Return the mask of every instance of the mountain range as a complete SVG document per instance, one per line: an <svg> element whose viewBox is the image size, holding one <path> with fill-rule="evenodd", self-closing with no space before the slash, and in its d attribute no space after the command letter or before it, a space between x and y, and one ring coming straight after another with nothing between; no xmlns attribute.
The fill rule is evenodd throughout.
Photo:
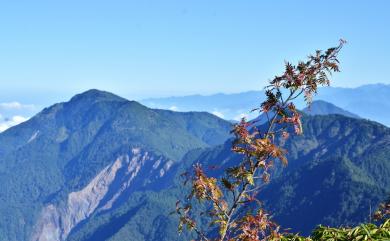
<svg viewBox="0 0 390 241"><path fill-rule="evenodd" d="M258 106L264 99L264 92L260 90L231 94L218 94L206 96L200 95L185 96L179 97L155 98L141 100L141 103L152 108L170 109L180 111L207 111L228 120L238 120L245 116L253 119L257 116L257 112L249 112ZM390 85L382 84L371 84L353 88L329 87L321 87L314 99L325 101L363 118L379 122L390 127L390 97ZM295 102L300 110L306 107L302 100Z"/></svg>
<svg viewBox="0 0 390 241"><path fill-rule="evenodd" d="M56 104L44 109L29 120L0 133L0 240L18 241L25 240L39 241L72 240L185 240L194 238L193 234L185 233L181 236L177 235L177 217L168 214L174 209L176 200L187 193L179 177L181 173L191 167L193 163L200 162L204 165L215 164L228 166L240 157L230 152L232 123L206 112L181 112L148 108L137 102L127 100L105 91L91 90L75 96L67 102ZM390 153L390 129L383 125L360 118L329 103L319 102L313 104L310 111L314 114L304 114L304 136L294 136L283 145L288 151L289 165L283 169L276 169L272 183L259 194L277 222L285 228L292 228L294 232L309 233L317 224L346 225L367 221L370 207L375 208L390 191L390 162L387 153Z"/></svg>
<svg viewBox="0 0 390 241"><path fill-rule="evenodd" d="M216 94L207 96L201 95L182 96L161 98L140 99L140 103L150 108L167 109L174 111L206 111L213 114L230 121L237 121L244 117L251 119L257 117L258 113L250 111L259 105L263 101L264 91L249 91L245 92L232 94ZM372 120L390 126L390 104L388 96L390 95L390 85L382 84L373 84L353 88L329 87L319 89L319 94L315 96L315 100L322 100L331 103L363 118ZM26 93L21 91L17 93L12 92L3 93L0 103L0 132L5 130L24 121L33 116L43 107L63 99L58 96L72 96L72 93L50 92L52 93ZM303 101L297 101L297 105L300 110L306 107Z"/></svg>
<svg viewBox="0 0 390 241"><path fill-rule="evenodd" d="M320 100L316 100L307 107L306 107L301 111L305 113L305 114L312 115L323 115L336 114L348 117L356 118L360 118L359 116L343 109L338 107L335 105L325 101Z"/></svg>

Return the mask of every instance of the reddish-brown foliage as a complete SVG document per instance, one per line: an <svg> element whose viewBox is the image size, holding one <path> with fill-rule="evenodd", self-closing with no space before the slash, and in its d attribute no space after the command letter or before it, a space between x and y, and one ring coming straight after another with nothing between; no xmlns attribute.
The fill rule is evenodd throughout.
<svg viewBox="0 0 390 241"><path fill-rule="evenodd" d="M252 128L256 123L242 119L240 123L236 124L232 131L235 137L232 147L232 151L242 155L242 160L226 170L225 174L222 178L208 177L200 164L196 164L191 175L187 175L188 180L192 185L192 190L183 203L177 201L176 212L180 217L179 232L185 226L190 230L195 230L200 240L216 240L220 241L229 240L251 241L270 240L276 240L280 238L278 225L271 221L269 215L264 211L256 197L257 192L262 186L270 181L270 175L269 170L277 159L287 166L286 151L276 144L275 138L287 139L292 131L296 134L303 134L301 116L292 101L303 94L306 102L309 106L313 97L317 92L319 86L326 86L330 84L329 75L339 71L337 56L345 41L341 40L339 45L324 52L318 51L313 55L309 56L307 62L300 62L296 65L286 62L284 74L274 78L266 88L266 99L257 110L268 117L268 122L265 130L260 131L256 128ZM208 216L211 226L216 226L218 230L218 235L210 230L201 230L195 222L197 215ZM210 203L205 211L191 209L194 200Z"/></svg>

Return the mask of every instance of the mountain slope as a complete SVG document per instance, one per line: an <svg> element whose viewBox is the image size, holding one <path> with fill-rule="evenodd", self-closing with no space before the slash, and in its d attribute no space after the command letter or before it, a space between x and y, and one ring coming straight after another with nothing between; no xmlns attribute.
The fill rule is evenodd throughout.
<svg viewBox="0 0 390 241"><path fill-rule="evenodd" d="M304 120L304 135L300 137L295 136L284 146L289 151L290 165L261 193L261 197L265 197L266 203L278 222L285 227L308 234L316 225L320 224L336 226L357 224L368 220L370 208L375 209L379 202L383 201L390 191L390 159L386 153L390 153L390 129L373 122L330 115L332 116L316 116Z"/></svg>
<svg viewBox="0 0 390 241"><path fill-rule="evenodd" d="M0 199L3 203L0 207L0 240L29 240L33 234L34 240L64 240L68 233L78 224L98 210L105 211L118 206L136 189L160 188L164 184L163 180L169 176L169 172L187 151L192 149L222 143L228 138L231 124L208 113L178 113L170 111L149 109L136 102L127 100L109 93L96 90L91 90L74 97L68 102L57 104L45 109L33 118L0 134Z"/></svg>
<svg viewBox="0 0 390 241"><path fill-rule="evenodd" d="M293 231L308 234L318 224L330 225L334 226L354 224L368 220L370 205L374 210L379 202L385 199L390 190L390 159L388 155L390 151L390 129L374 122L337 115L319 116L304 116L303 121L303 128L304 132L302 136L291 136L283 146L288 152L289 165L285 168L278 167L274 174L274 180L260 194L259 199L264 200L267 207L275 216L276 221L286 228L292 228ZM222 150L214 151L198 159L205 160L211 160L216 157L216 162L207 163L207 165L216 165L222 161L226 167L231 163L236 162L238 157L234 155L229 156L225 154L231 146L226 145Z"/></svg>
<svg viewBox="0 0 390 241"><path fill-rule="evenodd" d="M378 203L386 198L390 190L390 162L387 153L390 153L390 129L374 122L337 115L325 116L304 116L304 136L293 136L283 145L288 151L289 165L285 168L278 167L274 172L272 182L259 194L259 198L265 201L266 208L272 212L276 221L281 224L283 228L292 228L292 231L307 234L318 224L339 225L348 225L366 221L371 207L373 211ZM189 240L191 236L176 236L177 218L168 214L174 209L174 202L188 193L182 186L179 175L196 162L201 162L204 167L215 166L220 168L207 171L214 175L221 175L223 169L239 161L240 156L231 154L231 144L229 140L222 145L190 151L183 159L180 166L176 169L172 186L157 192L136 192L121 209L112 212L94 216L76 230L69 236L69 240L131 240L133 236L137 240ZM109 231L113 228L115 232Z"/></svg>
<svg viewBox="0 0 390 241"><path fill-rule="evenodd" d="M195 162L200 162L205 166L223 166L213 172L219 176L222 169L241 157L231 154L229 136L231 124L208 113L186 113L149 109L136 102L127 100L106 92L92 90L76 96L66 103L60 103L45 109L30 120L0 134L0 236L0 240L153 240L180 240L193 238L190 234L177 235L177 218L168 214L174 209L174 202L187 193L178 177ZM304 115L304 136L292 136L284 145L288 152L289 164L286 168L275 170L273 182L259 195L279 223L296 231L306 233L319 223L336 225L357 223L365 220L370 205L374 208L389 190L390 178L390 132L389 128L374 122L337 115Z"/></svg>

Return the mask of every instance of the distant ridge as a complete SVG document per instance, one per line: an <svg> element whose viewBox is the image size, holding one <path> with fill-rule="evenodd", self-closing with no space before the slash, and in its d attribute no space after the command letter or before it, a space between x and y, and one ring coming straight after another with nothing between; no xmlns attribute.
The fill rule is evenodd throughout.
<svg viewBox="0 0 390 241"><path fill-rule="evenodd" d="M313 102L310 106L302 110L305 114L312 115L322 115L337 114L349 117L356 118L360 118L359 116L343 109L335 105L325 101L321 100L318 100Z"/></svg>
<svg viewBox="0 0 390 241"><path fill-rule="evenodd" d="M252 109L258 107L264 99L264 94L262 90L228 94L217 94L204 96L198 95L175 97L146 99L141 101L144 105L154 108L166 109L173 108L180 111L185 111L198 110L207 111L215 114L227 120L238 120L244 116L249 116L250 119L256 117L256 113L250 113ZM370 84L354 88L332 87L321 87L319 94L315 96L314 100L322 100L333 104L341 108L362 118L369 119L390 126L390 84ZM299 109L305 108L304 100L297 100L296 104Z"/></svg>
<svg viewBox="0 0 390 241"><path fill-rule="evenodd" d="M335 106L335 105L325 101L320 100L312 102L310 106L303 109L302 112L307 115L313 116L318 115L335 115L333 114L341 115L347 117L360 119L360 117L359 116L344 110L342 108ZM258 117L253 119L254 126L255 125L259 125L263 124L268 121L267 120L267 115L264 113ZM268 115L270 115L269 112Z"/></svg>

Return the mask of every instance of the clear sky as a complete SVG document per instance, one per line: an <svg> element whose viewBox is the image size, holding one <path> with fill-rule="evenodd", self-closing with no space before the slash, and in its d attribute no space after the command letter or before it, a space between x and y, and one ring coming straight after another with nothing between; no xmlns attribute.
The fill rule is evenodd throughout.
<svg viewBox="0 0 390 241"><path fill-rule="evenodd" d="M268 79L281 72L284 60L298 60L317 49L323 49L338 44L339 37L349 41L340 57L343 72L335 76L335 86L352 87L372 83L390 83L388 72L390 68L390 1L312 1L186 0L92 1L83 0L51 1L0 1L0 81L1 85L0 102L11 101L23 101L27 94L42 99L46 96L60 100L65 100L72 95L90 88L97 88L110 91L132 99L160 96L213 93L218 92L237 92L262 88Z"/></svg>

